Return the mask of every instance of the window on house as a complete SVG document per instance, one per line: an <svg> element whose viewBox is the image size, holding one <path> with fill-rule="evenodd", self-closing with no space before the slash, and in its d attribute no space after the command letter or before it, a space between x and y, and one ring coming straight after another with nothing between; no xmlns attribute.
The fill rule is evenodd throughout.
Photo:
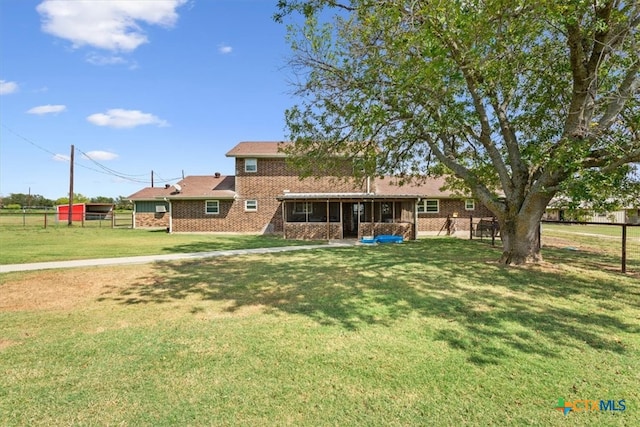
<svg viewBox="0 0 640 427"><path fill-rule="evenodd" d="M438 213L439 211L439 200L437 199L423 199L418 205L418 213Z"/></svg>
<svg viewBox="0 0 640 427"><path fill-rule="evenodd" d="M246 200L245 203L245 211L257 211L258 205L257 200Z"/></svg>
<svg viewBox="0 0 640 427"><path fill-rule="evenodd" d="M466 199L465 202L465 210L472 211L470 210L475 210L475 200L473 199Z"/></svg>
<svg viewBox="0 0 640 427"><path fill-rule="evenodd" d="M251 173L257 172L257 159L253 158L246 158L244 164L245 162L245 172L253 172Z"/></svg>
<svg viewBox="0 0 640 427"><path fill-rule="evenodd" d="M208 214L219 214L219 201L217 200L209 200L205 202L205 213Z"/></svg>

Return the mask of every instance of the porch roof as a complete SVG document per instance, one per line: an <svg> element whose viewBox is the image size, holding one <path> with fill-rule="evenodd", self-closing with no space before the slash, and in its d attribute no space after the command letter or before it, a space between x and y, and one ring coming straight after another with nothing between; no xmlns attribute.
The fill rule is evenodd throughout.
<svg viewBox="0 0 640 427"><path fill-rule="evenodd" d="M326 200L348 200L346 199L368 200L377 199L375 200L392 199L412 199L417 200L420 196L408 194L397 194L389 195L370 193L346 193L285 193L277 198L280 200L298 200L305 199L309 200L312 199L319 200L317 199Z"/></svg>

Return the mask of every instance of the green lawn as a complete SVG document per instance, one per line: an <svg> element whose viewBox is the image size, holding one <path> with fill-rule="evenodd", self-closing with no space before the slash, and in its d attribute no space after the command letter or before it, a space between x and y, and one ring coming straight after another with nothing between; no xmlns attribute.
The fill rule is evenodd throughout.
<svg viewBox="0 0 640 427"><path fill-rule="evenodd" d="M638 278L589 269L579 260L565 260L566 250L548 250L544 265L522 268L504 268L495 263L500 251L480 242L441 238L393 245L361 246L135 266L2 274L0 283L0 425L282 425L311 426L506 425L573 426L596 425L640 425L640 289ZM554 408L559 400L625 400L625 412L571 412L566 416Z"/></svg>
<svg viewBox="0 0 640 427"><path fill-rule="evenodd" d="M622 227L618 225L602 225L590 224L586 225L578 224L567 224L543 223L542 225L543 231L558 233L564 233L582 235L590 235L609 236L619 238L621 238Z"/></svg>
<svg viewBox="0 0 640 427"><path fill-rule="evenodd" d="M119 229L73 226L75 227L38 228L0 227L0 264L10 264L79 259L104 258L175 253L202 252L220 250L300 245L320 242L308 242L292 240L285 240L278 236L194 234L168 234L163 230Z"/></svg>
<svg viewBox="0 0 640 427"><path fill-rule="evenodd" d="M542 237L543 255L551 250L561 250L565 252L564 259L579 260L583 262L589 262L592 269L604 269L621 271L622 243L622 231L620 226L562 224L542 223ZM627 226L626 268L628 272L640 274L640 226Z"/></svg>

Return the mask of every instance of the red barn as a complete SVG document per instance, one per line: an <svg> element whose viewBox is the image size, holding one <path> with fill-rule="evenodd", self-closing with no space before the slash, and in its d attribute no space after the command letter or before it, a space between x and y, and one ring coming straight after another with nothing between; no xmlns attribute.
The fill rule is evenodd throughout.
<svg viewBox="0 0 640 427"><path fill-rule="evenodd" d="M112 204L96 203L79 203L77 204L73 204L72 209L72 215L71 217L72 221L94 220L101 219L109 219L114 207ZM57 213L58 221L69 221L69 204L65 205L57 205Z"/></svg>

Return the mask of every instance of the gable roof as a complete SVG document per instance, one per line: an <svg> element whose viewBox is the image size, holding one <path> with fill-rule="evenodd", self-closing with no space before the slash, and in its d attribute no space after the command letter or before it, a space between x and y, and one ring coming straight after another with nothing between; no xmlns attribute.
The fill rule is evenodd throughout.
<svg viewBox="0 0 640 427"><path fill-rule="evenodd" d="M292 143L289 142L265 141L260 142L256 141L253 142L249 141L239 143L226 154L227 157L244 157L267 158L282 158L286 157L285 153L281 152L280 149Z"/></svg>
<svg viewBox="0 0 640 427"><path fill-rule="evenodd" d="M165 199L204 199L208 198L225 199L233 198L236 196L235 187L235 176L220 176L208 175L206 176L189 176L181 180L177 184L181 190L178 192L176 186L154 187L147 187L129 196L127 199L137 201Z"/></svg>

